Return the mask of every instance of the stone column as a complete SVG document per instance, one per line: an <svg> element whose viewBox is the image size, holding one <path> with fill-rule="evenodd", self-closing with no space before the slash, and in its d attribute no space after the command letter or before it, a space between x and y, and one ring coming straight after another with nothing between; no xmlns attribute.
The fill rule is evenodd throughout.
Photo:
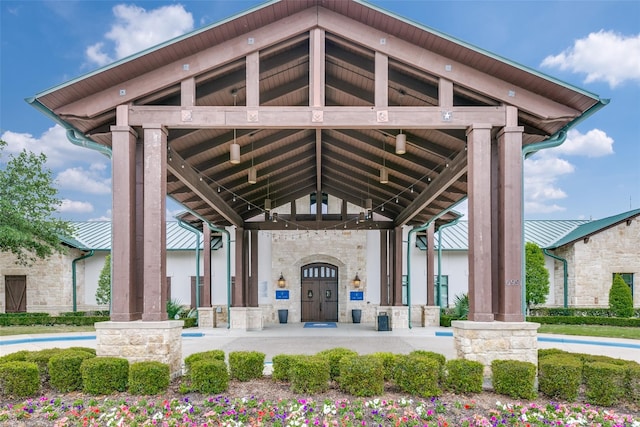
<svg viewBox="0 0 640 427"><path fill-rule="evenodd" d="M159 124L144 125L144 251L144 307L142 319L146 321L160 321L167 320L166 305L166 204L167 146L167 130Z"/></svg>
<svg viewBox="0 0 640 427"><path fill-rule="evenodd" d="M491 282L492 282L492 268L491 233L492 227L491 190L491 125L475 124L467 131L468 153L468 183L469 239L469 320L484 322L493 321Z"/></svg>

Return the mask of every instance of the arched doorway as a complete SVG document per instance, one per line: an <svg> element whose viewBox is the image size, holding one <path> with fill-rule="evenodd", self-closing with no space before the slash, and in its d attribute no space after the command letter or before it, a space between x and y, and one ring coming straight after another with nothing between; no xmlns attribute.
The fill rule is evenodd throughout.
<svg viewBox="0 0 640 427"><path fill-rule="evenodd" d="M334 322L338 321L338 270L336 266L326 263L313 263L301 267L301 322L308 322L317 321L324 322L329 321Z"/></svg>

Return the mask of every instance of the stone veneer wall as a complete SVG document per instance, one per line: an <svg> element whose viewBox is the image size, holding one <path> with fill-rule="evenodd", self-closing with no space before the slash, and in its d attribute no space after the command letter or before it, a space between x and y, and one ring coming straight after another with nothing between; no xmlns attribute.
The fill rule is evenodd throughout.
<svg viewBox="0 0 640 427"><path fill-rule="evenodd" d="M6 312L5 276L15 275L20 276L26 276L26 312L46 312L54 315L63 312L70 312L73 308L72 269L72 261L85 253L78 250L69 248L66 254L56 253L44 260L38 260L30 266L23 266L15 263L16 259L13 254L6 252L0 252L0 312ZM81 311L93 309L97 309L97 306L88 307L83 303L85 290L84 281L84 263L79 261L76 265L77 271L76 294L77 310Z"/></svg>
<svg viewBox="0 0 640 427"><path fill-rule="evenodd" d="M182 339L181 334L183 330L184 322L175 320L162 321L100 322L95 324L96 332L96 356L120 357L125 358L131 363L143 361L157 361L168 365L170 369L170 374L172 378L182 375Z"/></svg>
<svg viewBox="0 0 640 427"><path fill-rule="evenodd" d="M485 367L485 377L489 377L491 373L490 367L493 360L518 360L532 363L537 367L538 360L537 331L540 325L536 323L524 322L488 322L452 321L454 341L454 348L458 358L481 362Z"/></svg>
<svg viewBox="0 0 640 427"><path fill-rule="evenodd" d="M338 322L351 322L351 309L362 309L362 323L373 323L375 319L375 307L367 303L366 250L366 238L368 234L364 231L342 230L329 230L320 232L290 231L272 232L272 270L274 277L271 283L275 283L281 271L287 281L286 290L289 290L289 300L273 300L273 305L265 307L264 318L269 323L277 321L277 309L289 309L288 322L301 322L300 306L301 296L301 267L309 263L324 262L337 266L338 270L338 290L339 294L338 309ZM357 289L365 292L365 301L349 301L349 292L355 289L351 283L357 273L362 281L362 285ZM275 289L269 289L270 294L275 295Z"/></svg>
<svg viewBox="0 0 640 427"><path fill-rule="evenodd" d="M608 307L608 296L612 281L613 273L634 273L634 307L640 307L640 243L640 218L636 217L628 224L623 222L615 226L590 236L587 242L582 239L558 249L553 253L568 260L568 306L573 307ZM559 305L563 305L563 267L561 262L556 261L554 270L556 287L555 295Z"/></svg>

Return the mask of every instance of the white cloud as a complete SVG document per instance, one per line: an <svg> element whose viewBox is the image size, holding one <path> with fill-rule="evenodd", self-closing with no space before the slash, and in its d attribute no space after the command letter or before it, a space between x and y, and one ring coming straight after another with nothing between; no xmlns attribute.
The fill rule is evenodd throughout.
<svg viewBox="0 0 640 427"><path fill-rule="evenodd" d="M567 139L563 144L556 148L550 149L551 152L559 154L573 155L591 157L599 157L614 154L613 147L614 140L603 131L597 129L593 129L584 134L576 130L571 130L568 132Z"/></svg>
<svg viewBox="0 0 640 427"><path fill-rule="evenodd" d="M68 213L86 213L93 212L94 208L92 204L88 202L79 201L75 201L67 199L63 199L58 209L59 212Z"/></svg>
<svg viewBox="0 0 640 427"><path fill-rule="evenodd" d="M547 56L542 62L542 67L556 68L573 72L586 74L585 83L602 81L607 82L612 89L628 80L640 83L640 34L629 36L622 35L614 32L602 30L596 33L591 33L585 38L576 40L573 46L556 55Z"/></svg>
<svg viewBox="0 0 640 427"><path fill-rule="evenodd" d="M97 164L103 164L106 169L110 161L107 157L95 151L75 145L68 141L65 129L58 125L55 125L47 130L39 137L35 137L28 133L17 133L9 131L4 132L0 138L8 143L7 148L7 153L16 154L20 152L24 149L31 152L38 153L44 153L47 157L47 167L53 169L57 169L77 163L84 163L91 162Z"/></svg>
<svg viewBox="0 0 640 427"><path fill-rule="evenodd" d="M113 8L115 22L108 33L104 35L107 42L103 41L98 42L88 47L85 52L88 60L92 63L102 66L173 38L181 35L193 29L194 23L192 15L184 9L183 5L178 4L165 6L148 11L138 6L121 4ZM106 47L112 45L112 50Z"/></svg>
<svg viewBox="0 0 640 427"><path fill-rule="evenodd" d="M111 194L111 179L103 177L98 174L96 174L94 170L86 170L81 167L65 169L56 176L55 180L59 189L69 189L91 194Z"/></svg>

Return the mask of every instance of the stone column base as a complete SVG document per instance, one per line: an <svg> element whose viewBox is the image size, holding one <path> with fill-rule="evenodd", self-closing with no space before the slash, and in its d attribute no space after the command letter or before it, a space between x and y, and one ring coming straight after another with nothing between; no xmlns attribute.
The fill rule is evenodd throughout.
<svg viewBox="0 0 640 427"><path fill-rule="evenodd" d="M197 309L198 313L198 328L216 328L216 319L213 307L200 307Z"/></svg>
<svg viewBox="0 0 640 427"><path fill-rule="evenodd" d="M253 330L263 330L262 308L258 307L232 307L230 311L230 329Z"/></svg>
<svg viewBox="0 0 640 427"><path fill-rule="evenodd" d="M407 306L392 306L390 312L391 310L391 315L390 322L393 329L409 329L409 310Z"/></svg>
<svg viewBox="0 0 640 427"><path fill-rule="evenodd" d="M141 321L119 322L108 321L95 323L96 335L96 355L101 356L125 358L131 363L143 361L157 361L169 365L171 378L176 378L182 374L182 333L184 322L176 320L166 321Z"/></svg>
<svg viewBox="0 0 640 427"><path fill-rule="evenodd" d="M537 351L537 330L541 324L526 322L485 322L463 321L452 321L454 341L454 346L458 358L482 362L485 367L484 375L489 378L491 374L490 366L493 360L518 360L532 363L537 367L538 360Z"/></svg>
<svg viewBox="0 0 640 427"><path fill-rule="evenodd" d="M440 306L422 306L422 327L436 327L440 326Z"/></svg>

